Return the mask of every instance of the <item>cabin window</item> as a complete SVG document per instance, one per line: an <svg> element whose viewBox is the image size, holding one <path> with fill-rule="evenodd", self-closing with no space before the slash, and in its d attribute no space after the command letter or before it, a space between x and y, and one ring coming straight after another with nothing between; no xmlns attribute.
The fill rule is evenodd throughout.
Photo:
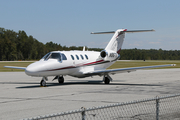
<svg viewBox="0 0 180 120"><path fill-rule="evenodd" d="M86 59L88 59L88 56L85 54Z"/></svg>
<svg viewBox="0 0 180 120"><path fill-rule="evenodd" d="M72 60L74 60L74 56L72 54L71 56Z"/></svg>
<svg viewBox="0 0 180 120"><path fill-rule="evenodd" d="M80 55L83 61L84 57L81 55Z"/></svg>
<svg viewBox="0 0 180 120"><path fill-rule="evenodd" d="M49 59L56 59L60 61L61 61L61 57L59 53L51 53L51 56L50 54Z"/></svg>
<svg viewBox="0 0 180 120"><path fill-rule="evenodd" d="M76 57L78 61L79 59L78 55L77 54Z"/></svg>
<svg viewBox="0 0 180 120"><path fill-rule="evenodd" d="M61 54L62 56L62 60L67 60L67 58L62 52Z"/></svg>

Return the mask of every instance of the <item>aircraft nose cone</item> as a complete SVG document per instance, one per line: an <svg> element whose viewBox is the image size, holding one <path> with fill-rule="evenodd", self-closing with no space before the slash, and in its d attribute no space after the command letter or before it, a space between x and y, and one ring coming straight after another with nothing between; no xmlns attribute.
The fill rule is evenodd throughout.
<svg viewBox="0 0 180 120"><path fill-rule="evenodd" d="M33 68L34 67L29 66L25 69L25 73L28 75L32 76L35 72Z"/></svg>
<svg viewBox="0 0 180 120"><path fill-rule="evenodd" d="M26 68L25 73L30 76L38 76L39 72L38 68L39 70L38 64L34 63L32 64L31 64Z"/></svg>

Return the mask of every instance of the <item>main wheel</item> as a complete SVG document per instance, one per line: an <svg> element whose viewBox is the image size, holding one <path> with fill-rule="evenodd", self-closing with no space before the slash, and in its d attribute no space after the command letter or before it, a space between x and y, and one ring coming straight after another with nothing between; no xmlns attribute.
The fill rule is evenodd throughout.
<svg viewBox="0 0 180 120"><path fill-rule="evenodd" d="M59 77L58 80L59 83L64 83L64 77L62 76L63 77Z"/></svg>
<svg viewBox="0 0 180 120"><path fill-rule="evenodd" d="M44 87L46 87L46 81L45 80L41 80L40 85Z"/></svg>
<svg viewBox="0 0 180 120"><path fill-rule="evenodd" d="M107 77L105 77L104 83L107 84L111 83L110 82L109 78Z"/></svg>

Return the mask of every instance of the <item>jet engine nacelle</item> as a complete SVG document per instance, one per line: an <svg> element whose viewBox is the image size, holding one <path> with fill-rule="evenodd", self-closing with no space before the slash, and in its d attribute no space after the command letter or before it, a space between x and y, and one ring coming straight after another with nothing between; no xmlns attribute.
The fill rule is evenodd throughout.
<svg viewBox="0 0 180 120"><path fill-rule="evenodd" d="M115 52L110 50L106 51L107 50L102 50L100 53L100 57L104 59L106 61L112 61L117 59L121 56L119 54Z"/></svg>

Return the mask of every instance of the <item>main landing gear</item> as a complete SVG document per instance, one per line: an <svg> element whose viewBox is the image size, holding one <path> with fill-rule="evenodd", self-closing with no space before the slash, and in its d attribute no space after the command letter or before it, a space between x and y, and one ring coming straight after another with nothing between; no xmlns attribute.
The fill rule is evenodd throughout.
<svg viewBox="0 0 180 120"><path fill-rule="evenodd" d="M105 76L104 74L103 80L105 84L109 84L110 82L111 80L112 82L112 78L107 74ZM48 81L47 77L43 77L40 83L40 86L45 87L46 87L46 81ZM58 79L58 81L60 84L64 83L64 77L62 76L57 76L52 80Z"/></svg>
<svg viewBox="0 0 180 120"><path fill-rule="evenodd" d="M64 83L64 77L63 76L59 76L58 78L58 82L61 84L62 83Z"/></svg>
<svg viewBox="0 0 180 120"><path fill-rule="evenodd" d="M48 81L47 77L43 77L40 83L40 86L45 87L46 87L46 81ZM58 81L60 84L64 83L64 77L62 76L57 76L52 80L58 79Z"/></svg>
<svg viewBox="0 0 180 120"><path fill-rule="evenodd" d="M105 84L109 84L110 82L111 80L112 82L112 78L107 74L105 75L104 76L103 80Z"/></svg>

